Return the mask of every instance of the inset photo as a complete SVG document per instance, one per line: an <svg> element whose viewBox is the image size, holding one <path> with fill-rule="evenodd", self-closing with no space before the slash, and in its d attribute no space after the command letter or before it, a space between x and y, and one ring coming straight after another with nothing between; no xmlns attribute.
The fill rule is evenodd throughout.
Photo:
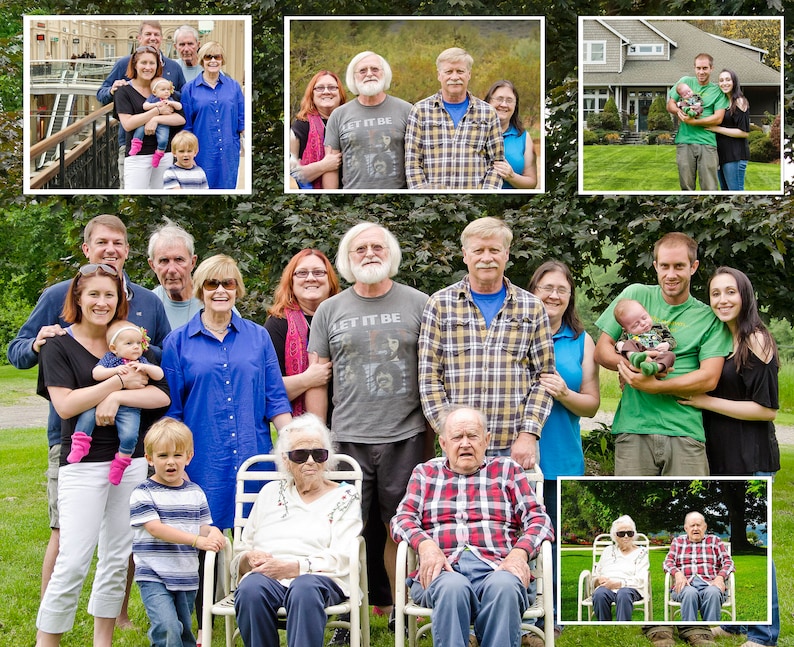
<svg viewBox="0 0 794 647"><path fill-rule="evenodd" d="M560 512L558 532L559 594L556 607L559 621L564 624L602 623L679 625L679 634L710 630L709 625L740 625L769 623L771 619L771 477L737 477L672 479L658 478L560 478Z"/></svg>
<svg viewBox="0 0 794 647"><path fill-rule="evenodd" d="M194 193L251 194L251 21L249 16L25 16L24 21L24 193L29 194L158 194L178 190Z"/></svg>
<svg viewBox="0 0 794 647"><path fill-rule="evenodd" d="M784 178L782 159L783 43L783 19L778 17L736 18L579 17L579 191L583 194L677 194L726 193L782 194Z"/></svg>
<svg viewBox="0 0 794 647"><path fill-rule="evenodd" d="M353 193L423 192L430 193L495 192L507 190L540 194L544 189L544 18L523 16L494 18L337 17L285 18L285 89L284 187L286 192L320 190Z"/></svg>

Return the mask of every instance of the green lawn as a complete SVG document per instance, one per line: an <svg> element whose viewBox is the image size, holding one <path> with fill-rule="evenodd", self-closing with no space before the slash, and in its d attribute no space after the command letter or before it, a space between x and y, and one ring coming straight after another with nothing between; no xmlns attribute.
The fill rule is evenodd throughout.
<svg viewBox="0 0 794 647"><path fill-rule="evenodd" d="M675 145L621 146L590 145L582 147L583 155L583 190L588 191L608 192L613 191L650 192L680 191L675 155ZM777 164L769 164L750 162L746 171L745 187L746 191L759 191L764 192L781 191L781 166Z"/></svg>

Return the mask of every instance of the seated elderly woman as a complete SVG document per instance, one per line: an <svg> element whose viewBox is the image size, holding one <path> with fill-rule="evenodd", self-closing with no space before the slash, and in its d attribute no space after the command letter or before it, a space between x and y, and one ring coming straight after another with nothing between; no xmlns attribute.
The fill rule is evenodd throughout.
<svg viewBox="0 0 794 647"><path fill-rule="evenodd" d="M303 414L281 429L275 451L280 469L288 475L288 479L268 482L258 495L240 539L235 545L231 571L241 577L235 596L235 610L242 639L246 647L279 645L277 611L282 605L287 611L287 646L292 647L322 647L326 618L324 607L341 603L349 594L346 581L350 568L348 556L351 545L362 530L360 501L356 489L351 485L335 483L325 477L325 470L334 465L330 433L326 426L313 414Z"/></svg>
<svg viewBox="0 0 794 647"><path fill-rule="evenodd" d="M620 621L631 621L634 602L643 598L640 589L644 591L649 571L649 558L647 549L633 543L637 528L629 515L623 515L612 523L610 534L614 543L605 549L594 570L592 583L593 589L593 609L599 621L612 621L611 605L615 604L615 620Z"/></svg>

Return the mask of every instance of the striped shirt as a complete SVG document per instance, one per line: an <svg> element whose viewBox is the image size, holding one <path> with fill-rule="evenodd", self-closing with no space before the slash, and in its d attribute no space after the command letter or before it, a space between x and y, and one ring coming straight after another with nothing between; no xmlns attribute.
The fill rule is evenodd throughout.
<svg viewBox="0 0 794 647"><path fill-rule="evenodd" d="M169 542L153 537L143 525L148 522L160 520L163 524L197 535L202 525L213 524L206 497L200 486L186 479L181 486L171 487L163 485L149 478L135 488L130 497L130 523L134 530L132 550L135 564L135 581L161 582L170 591L189 591L198 589L198 550L194 547Z"/></svg>
<svg viewBox="0 0 794 647"><path fill-rule="evenodd" d="M687 535L678 536L673 540L663 564L664 571L669 573L673 576L680 571L685 575L687 582L691 582L696 575L709 582L720 576L727 580L728 575L735 570L734 564L726 546L718 536L709 533L699 542L691 542Z"/></svg>
<svg viewBox="0 0 794 647"><path fill-rule="evenodd" d="M464 550L470 550L481 559L497 567L513 548L523 549L531 559L537 555L542 541L554 539L554 528L542 505L537 500L530 483L521 467L511 459L504 457L489 457L477 472L468 476L451 471L446 458L441 457L419 464L414 468L404 496L390 525L394 540L406 540L417 552L420 543L429 539L437 544L451 563L455 563Z"/></svg>
<svg viewBox="0 0 794 647"><path fill-rule="evenodd" d="M409 115L405 137L405 169L408 189L449 189L472 190L480 189L499 190L502 186L502 181L493 166L493 161L504 161L504 148L500 123L496 112L490 105L468 93L469 107L456 127L444 106L442 96L440 92L415 104Z"/></svg>
<svg viewBox="0 0 794 647"><path fill-rule="evenodd" d="M539 374L554 372L555 365L552 335L543 303L529 292L515 286L505 278L507 295L504 303L489 327L472 297L468 275L463 280L439 291L431 296L424 310L418 348L419 358L419 388L424 414L436 431L440 433L440 419L443 409L452 404L466 405L480 409L486 416L491 437L489 451L509 448L519 432L527 432L539 436L554 401L539 384Z"/></svg>
<svg viewBox="0 0 794 647"><path fill-rule="evenodd" d="M186 169L173 163L165 172L163 177L164 189L169 190L177 189L194 191L199 190L208 189L209 187L206 175L203 169L199 166L194 164L192 168Z"/></svg>

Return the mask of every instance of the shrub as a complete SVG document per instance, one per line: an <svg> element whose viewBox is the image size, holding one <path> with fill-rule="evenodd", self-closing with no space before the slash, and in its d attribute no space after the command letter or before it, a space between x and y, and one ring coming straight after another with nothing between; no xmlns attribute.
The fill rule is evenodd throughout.
<svg viewBox="0 0 794 647"><path fill-rule="evenodd" d="M0 356L0 364L7 364L7 356L5 350L10 342L14 339L22 325L24 324L32 308L32 306L13 294L0 295L0 345L4 351Z"/></svg>
<svg viewBox="0 0 794 647"><path fill-rule="evenodd" d="M771 126L769 136L777 155L780 151L781 122L781 117L779 113L775 118Z"/></svg>
<svg viewBox="0 0 794 647"><path fill-rule="evenodd" d="M593 112L588 115L586 120L588 129L594 131L600 129L602 126L602 119L603 113L597 113Z"/></svg>
<svg viewBox="0 0 794 647"><path fill-rule="evenodd" d="M660 145L668 145L674 143L674 137L669 133L660 133L656 139L656 143Z"/></svg>
<svg viewBox="0 0 794 647"><path fill-rule="evenodd" d="M604 137L605 142L609 145L614 144L619 144L621 141L621 135L616 132L608 132Z"/></svg>
<svg viewBox="0 0 794 647"><path fill-rule="evenodd" d="M762 129L755 127L754 129L752 128L748 135L748 142L751 144L759 139L761 139L766 136Z"/></svg>
<svg viewBox="0 0 794 647"><path fill-rule="evenodd" d="M673 123L671 115L666 111L666 102L663 96L658 95L653 101L649 109L647 125L648 130L653 131L672 131L673 127Z"/></svg>
<svg viewBox="0 0 794 647"><path fill-rule="evenodd" d="M599 141L598 135L591 130L585 129L583 132L583 145L590 145L597 144Z"/></svg>
<svg viewBox="0 0 794 647"><path fill-rule="evenodd" d="M757 138L750 142L750 160L757 162L770 162L778 158L778 155L773 144L769 136L764 135L763 137Z"/></svg>
<svg viewBox="0 0 794 647"><path fill-rule="evenodd" d="M609 475L614 473L614 456L615 452L614 437L611 432L611 426L599 421L598 428L582 433L582 445L587 467L587 475Z"/></svg>
<svg viewBox="0 0 794 647"><path fill-rule="evenodd" d="M601 127L608 130L618 131L622 129L622 122L614 98L610 97L607 101L604 108L601 119Z"/></svg>

